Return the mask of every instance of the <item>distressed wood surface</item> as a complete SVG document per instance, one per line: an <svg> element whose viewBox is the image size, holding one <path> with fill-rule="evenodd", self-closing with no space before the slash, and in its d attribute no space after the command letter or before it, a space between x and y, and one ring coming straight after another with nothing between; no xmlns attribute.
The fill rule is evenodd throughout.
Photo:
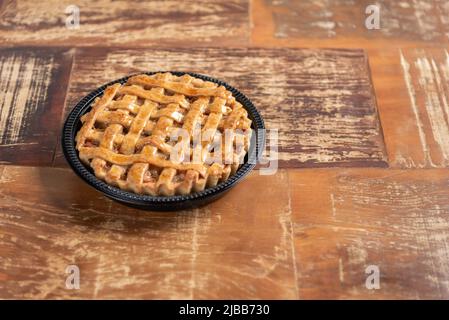
<svg viewBox="0 0 449 320"><path fill-rule="evenodd" d="M449 265L447 241L449 237L449 199L449 174L446 169L411 170L362 168L356 169L322 169L282 170L273 176L252 175L217 202L200 209L171 213L152 213L126 207L105 198L86 185L67 169L13 167L0 167L0 224L3 231L0 235L0 298L237 298L305 299L320 298L369 298L447 299L449 295ZM80 267L81 290L70 290L65 287L65 268L73 263ZM380 269L380 290L368 290L365 286L366 277L365 268L374 264Z"/></svg>
<svg viewBox="0 0 449 320"><path fill-rule="evenodd" d="M8 163L32 165L52 165L54 152L60 130L60 123L71 65L71 52L67 50L51 49L28 49L0 49L0 163Z"/></svg>
<svg viewBox="0 0 449 320"><path fill-rule="evenodd" d="M449 199L449 139L449 6L446 0L380 1L330 0L298 1L279 0L185 1L46 1L41 2L1 0L0 6L0 298L246 298L297 299L326 298L449 299ZM263 114L269 128L279 128L280 167L287 167L273 176L260 176L256 171L219 201L199 209L170 213L145 212L120 205L102 196L75 176L69 169L5 166L9 163L42 166L64 164L58 140L63 118L79 99L100 85L130 73L151 70L183 70L208 74L225 80L248 95ZM78 264L81 272L81 290L68 290L65 286L67 265ZM365 8L372 3L380 6L380 30L365 29ZM365 268L375 264L380 270L380 290L367 290ZM75 4L80 8L80 29L66 29L66 7ZM393 168L302 168L325 166L387 166ZM285 49L281 47L309 47L313 50ZM369 58L369 68L365 52L346 48L365 48ZM345 49L319 50L324 47Z"/></svg>
<svg viewBox="0 0 449 320"><path fill-rule="evenodd" d="M19 167L6 166L0 178L0 298L193 298L204 299L231 298L251 299L262 298L297 299L295 262L292 239L290 199L287 191L288 177L284 170L273 176L250 175L221 199L202 209L168 213L147 212L123 206L106 198L80 180L68 169ZM73 264L80 268L80 290L68 290L65 286L67 266Z"/></svg>
<svg viewBox="0 0 449 320"><path fill-rule="evenodd" d="M449 6L446 0L419 0L407 1L385 0L376 1L364 0L326 0L304 1L276 0L252 0L252 42L257 45L267 46L298 46L358 48L415 47L420 45L433 46L439 46L449 43ZM366 29L365 21L370 14L366 14L366 8L370 5L378 5L380 12L380 29Z"/></svg>
<svg viewBox="0 0 449 320"><path fill-rule="evenodd" d="M210 45L223 46L248 44L250 35L248 5L247 0L157 1L130 1L126 0L116 1L109 0L93 1L83 0L74 2L69 0L62 1L52 0L46 0L43 5L36 5L35 1L27 1L21 0L15 1L5 0L0 7L0 42L10 45L22 44L31 45L97 46L100 44L104 46L113 45L146 47L150 45L187 45L204 46ZM66 20L71 21L71 8L74 4L79 8L80 25L77 29L66 28Z"/></svg>
<svg viewBox="0 0 449 320"><path fill-rule="evenodd" d="M384 135L391 166L405 168L416 168L447 167L449 163L449 55L447 49L405 49L403 50L373 50L370 54L370 59L373 78Z"/></svg>
<svg viewBox="0 0 449 320"><path fill-rule="evenodd" d="M77 49L67 101L67 110L71 109L82 97L100 85L134 72L165 70L190 71L216 76L241 90L252 100L263 115L268 129L279 129L279 166L284 167L342 166L386 166L386 160L374 96L365 54L360 50L238 49L212 49L104 50L98 49ZM57 165L62 164L60 150L55 157Z"/></svg>
<svg viewBox="0 0 449 320"><path fill-rule="evenodd" d="M449 192L449 172L444 169L414 170L372 169L355 169L289 170L289 175L291 190L291 205L295 243L299 294L300 298L355 299L449 299L449 293ZM368 290L365 285L368 275L364 272L369 265L377 265L380 273L380 289Z"/></svg>

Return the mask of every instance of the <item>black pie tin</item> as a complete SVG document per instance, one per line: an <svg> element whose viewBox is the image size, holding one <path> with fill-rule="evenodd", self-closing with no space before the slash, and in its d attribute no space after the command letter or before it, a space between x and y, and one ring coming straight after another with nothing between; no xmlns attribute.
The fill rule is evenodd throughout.
<svg viewBox="0 0 449 320"><path fill-rule="evenodd" d="M253 104L245 95L235 88L224 82L211 77L199 74L187 72L170 72L177 76L188 74L194 77L209 81L225 86L244 107L248 111L248 116L252 121L253 137L251 141L250 151L245 158L245 161L236 173L227 180L212 188L205 189L201 192L186 195L168 196L154 196L137 194L119 189L104 182L96 178L91 168L84 165L80 160L76 149L75 136L81 126L80 117L89 111L92 103L94 99L102 95L106 87L115 83L119 83L124 84L131 75L116 80L106 84L93 91L78 102L68 116L64 124L62 135L62 148L66 159L73 170L79 176L90 185L108 197L125 204L131 206L149 210L165 211L178 210L202 206L215 200L222 196L239 182L255 167L258 156L264 148L265 142L265 130L264 122L262 117ZM145 72L144 74L151 75L159 72Z"/></svg>

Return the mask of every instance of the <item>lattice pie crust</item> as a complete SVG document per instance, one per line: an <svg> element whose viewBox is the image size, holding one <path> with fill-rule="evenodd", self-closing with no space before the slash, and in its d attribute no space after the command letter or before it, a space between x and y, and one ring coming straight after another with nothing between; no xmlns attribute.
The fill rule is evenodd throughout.
<svg viewBox="0 0 449 320"><path fill-rule="evenodd" d="M177 76L167 73L159 73L154 75L138 75L130 77L125 85L115 84L107 87L102 97L95 100L90 111L81 118L82 126L76 136L77 148L81 160L92 168L97 178L109 184L134 193L158 196L184 195L210 188L227 179L236 172L249 149L252 122L248 119L247 112L225 87L187 75ZM194 143L198 133L201 138L200 143ZM179 131L181 135L173 137Z"/></svg>

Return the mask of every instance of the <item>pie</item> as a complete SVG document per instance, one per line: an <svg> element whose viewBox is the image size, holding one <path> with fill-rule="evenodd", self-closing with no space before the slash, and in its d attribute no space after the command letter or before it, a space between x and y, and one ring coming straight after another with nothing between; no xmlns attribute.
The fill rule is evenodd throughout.
<svg viewBox="0 0 449 320"><path fill-rule="evenodd" d="M251 122L245 109L224 86L188 75L177 76L170 73L159 73L152 75L141 74L130 77L125 84L116 83L107 87L101 97L95 99L89 112L81 117L82 125L76 136L76 145L81 161L91 167L96 176L110 185L139 194L158 196L187 195L215 186L219 183L225 181L237 171L249 149L251 134Z"/></svg>

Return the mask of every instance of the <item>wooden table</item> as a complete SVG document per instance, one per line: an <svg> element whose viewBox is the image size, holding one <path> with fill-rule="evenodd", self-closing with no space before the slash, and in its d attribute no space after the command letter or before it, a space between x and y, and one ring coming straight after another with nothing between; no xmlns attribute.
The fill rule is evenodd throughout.
<svg viewBox="0 0 449 320"><path fill-rule="evenodd" d="M202 299L233 298L302 299L323 298L414 299L449 299L449 82L449 8L445 0L375 1L380 7L380 29L365 28L366 10L371 1L324 0L306 1L269 0L165 1L43 1L38 5L33 1L5 1L0 4L0 298L113 298ZM245 92L261 111L269 129L278 129L279 168L274 175L261 175L258 169L223 198L200 209L167 213L136 210L109 200L77 178L63 160L59 143L61 127L66 114L83 95L106 82L136 71L179 70L198 72L221 78ZM76 264L80 271L80 289L66 288L67 266ZM75 4L80 10L80 28L66 28L66 20ZM379 270L379 287L366 285L370 283L371 270Z"/></svg>

